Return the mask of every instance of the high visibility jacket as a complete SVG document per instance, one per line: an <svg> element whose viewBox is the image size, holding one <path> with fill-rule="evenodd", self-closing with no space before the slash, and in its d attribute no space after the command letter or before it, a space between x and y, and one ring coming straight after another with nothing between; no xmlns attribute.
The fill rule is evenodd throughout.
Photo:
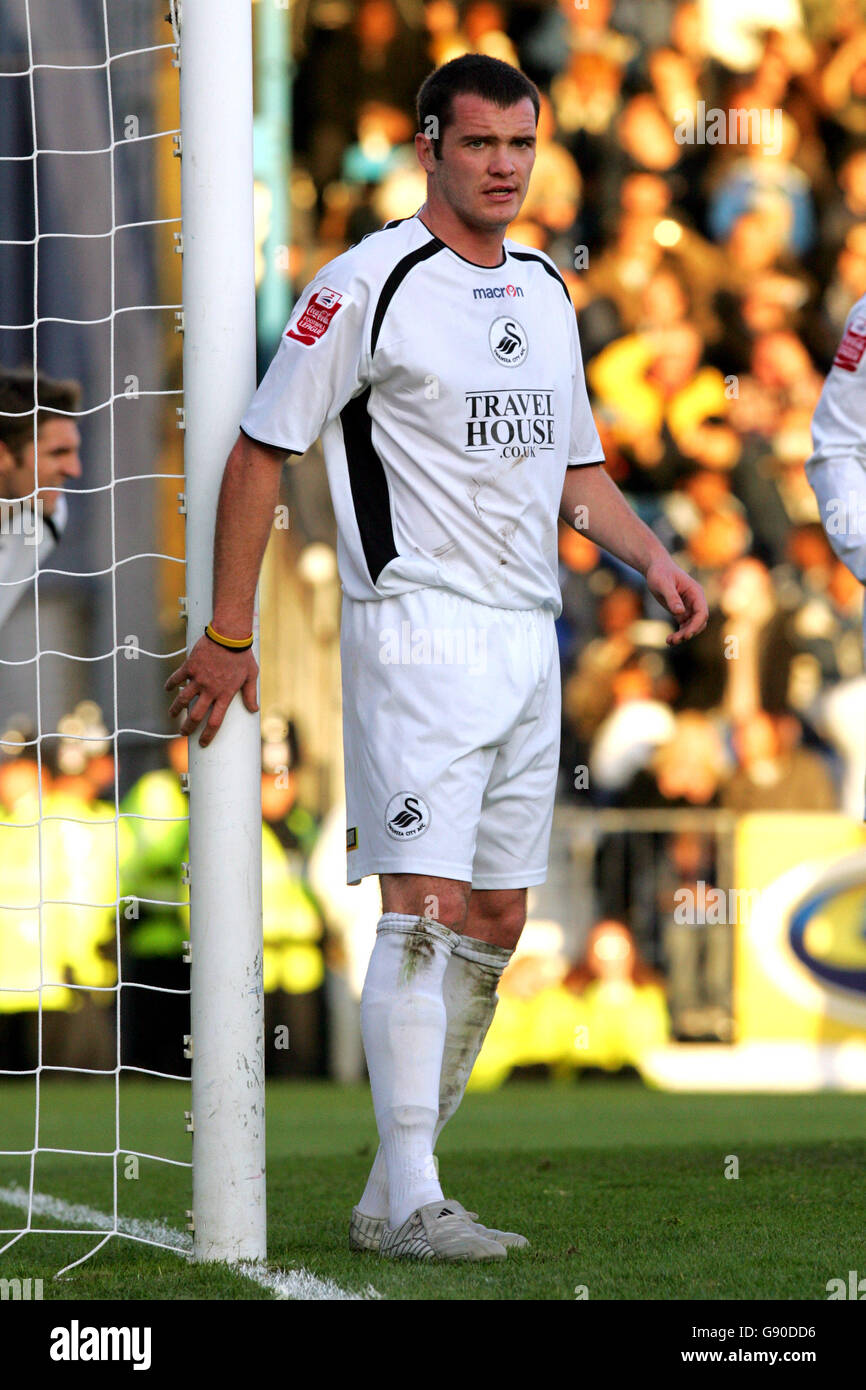
<svg viewBox="0 0 866 1390"><path fill-rule="evenodd" d="M493 1089L505 1080L514 1066L546 1064L559 1074L590 1066L614 1070L629 1064L639 1069L646 1053L665 1045L669 1038L669 1020L664 991L660 985L592 981L580 995L559 986L545 988L527 1000L502 991L497 1010L470 1079L470 1089Z"/></svg>
<svg viewBox="0 0 866 1390"><path fill-rule="evenodd" d="M107 990L117 982L114 955L117 891L117 828L113 807L105 803L90 803L64 793L49 793L42 797L41 821L36 797L19 800L13 812L4 814L0 834L0 1012L15 1012L38 1009L40 985L43 1009L75 1009L80 1002L79 994L63 986L73 984ZM106 992L103 1002L111 1002L113 996Z"/></svg>
<svg viewBox="0 0 866 1390"><path fill-rule="evenodd" d="M183 882L183 864L188 858L188 801L177 775L170 769L161 769L142 776L122 800L120 810L126 837L121 862L122 926L128 949L133 956L175 958L182 954L182 943L188 936L188 924L177 904L188 901L189 889Z"/></svg>
<svg viewBox="0 0 866 1390"><path fill-rule="evenodd" d="M182 882L182 864L188 857L188 801L174 772L166 769L143 775L122 801L121 810L129 836L121 863L122 897L137 900L123 905L124 927L133 956L179 956L183 941L189 937L189 887ZM264 977L265 993L280 989L302 994L319 987L324 977L324 964L320 944L322 929L320 914L302 879L293 874L284 849L273 830L262 822ZM314 834L315 824L307 812L289 827L300 836Z"/></svg>
<svg viewBox="0 0 866 1390"><path fill-rule="evenodd" d="M42 841L43 877L47 898L56 900L45 905L42 916L50 931L56 928L63 938L69 980L73 983L106 989L116 983L117 894L120 832L113 805L105 802L88 802L65 794L51 793L43 799ZM111 1003L114 997L107 992L98 1002Z"/></svg>
<svg viewBox="0 0 866 1390"><path fill-rule="evenodd" d="M3 810L0 828L0 1013L15 1013L39 1009L40 985L48 981L63 986L65 963L64 943L55 923L51 931L39 912L44 890L40 881L40 846L39 803L36 797L19 799L14 810ZM42 988L42 1007L48 1011L69 1008L72 992L62 987Z"/></svg>
<svg viewBox="0 0 866 1390"><path fill-rule="evenodd" d="M291 873L284 849L270 827L262 824L264 968L264 989L266 993L281 989L289 993L306 993L319 987L324 979L324 960L319 944L322 933L321 918L313 900L303 881Z"/></svg>

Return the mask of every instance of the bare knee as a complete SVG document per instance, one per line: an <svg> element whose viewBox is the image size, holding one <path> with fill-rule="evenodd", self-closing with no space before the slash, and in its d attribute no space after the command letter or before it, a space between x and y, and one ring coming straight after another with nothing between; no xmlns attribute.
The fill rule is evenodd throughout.
<svg viewBox="0 0 866 1390"><path fill-rule="evenodd" d="M466 882L416 874L386 874L380 876L383 911L387 913L426 916L457 932L464 932L472 885Z"/></svg>
<svg viewBox="0 0 866 1390"><path fill-rule="evenodd" d="M474 890L471 895L464 931L469 937L514 950L516 946L526 921L526 889L504 889L500 890Z"/></svg>

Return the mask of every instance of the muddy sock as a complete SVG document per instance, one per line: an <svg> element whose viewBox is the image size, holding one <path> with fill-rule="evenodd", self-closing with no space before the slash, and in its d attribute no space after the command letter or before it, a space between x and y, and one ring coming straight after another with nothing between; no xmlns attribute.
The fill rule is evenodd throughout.
<svg viewBox="0 0 866 1390"><path fill-rule="evenodd" d="M382 915L361 998L361 1024L376 1120L387 1169L390 1225L399 1227L416 1208L442 1198L432 1153L434 1132L439 1114L439 1087L447 1019L443 996L443 981L451 952L460 939L457 934L429 918L397 914ZM375 1215L366 1208L363 1197L359 1205L366 1214Z"/></svg>
<svg viewBox="0 0 866 1390"><path fill-rule="evenodd" d="M513 951L462 935L450 958L443 983L443 994L447 1016L447 1024L439 1092L439 1111L433 1146L445 1125L460 1105L473 1067L493 1018L499 1000L495 989Z"/></svg>

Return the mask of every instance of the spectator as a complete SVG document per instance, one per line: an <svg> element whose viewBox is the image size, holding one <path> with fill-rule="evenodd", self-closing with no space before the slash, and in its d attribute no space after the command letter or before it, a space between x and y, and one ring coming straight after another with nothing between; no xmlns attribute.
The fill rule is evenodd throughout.
<svg viewBox="0 0 866 1390"><path fill-rule="evenodd" d="M640 440L659 439L663 425L667 425L675 441L681 445L691 431L710 417L725 412L727 404L724 379L714 367L702 366L703 342L699 330L688 321L650 332L637 333L612 343L588 366L588 380L601 405L614 419L619 437L640 448Z"/></svg>
<svg viewBox="0 0 866 1390"><path fill-rule="evenodd" d="M37 569L44 568L66 526L67 504L63 489L70 480L81 477L80 436L74 416L80 402L80 386L74 381L55 381L28 368L0 369L0 562L0 627L27 590Z"/></svg>
<svg viewBox="0 0 866 1390"><path fill-rule="evenodd" d="M759 710L735 725L732 742L737 764L722 793L722 802L725 807L740 814L761 811L831 811L837 809L838 798L829 773L818 754L796 745L799 726L796 721L788 721L788 728L781 718ZM797 732L792 737L790 727L792 722Z"/></svg>
<svg viewBox="0 0 866 1390"><path fill-rule="evenodd" d="M733 926L726 911L712 914L718 920L701 920L711 914L697 910L716 888L716 870L712 837L692 831L679 831L666 838L664 858L659 876L658 903L662 918L662 941L667 970L666 989L674 1035L682 1041L731 1041L733 1030L731 1002Z"/></svg>
<svg viewBox="0 0 866 1390"><path fill-rule="evenodd" d="M611 680L613 709L601 723L592 742L589 757L590 783L595 801L614 800L619 792L647 765L655 750L670 739L674 731L675 717L666 701L654 697L654 684L650 661L635 660L621 667Z"/></svg>
<svg viewBox="0 0 866 1390"><path fill-rule="evenodd" d="M800 136L794 121L785 112L775 109L772 136L762 129L760 139L754 139L746 147L745 157L736 159L715 189L709 203L708 220L714 238L720 241L726 238L736 218L744 212L775 205L780 209L780 220L787 231L781 248L799 257L807 253L814 244L816 231L814 206L807 177L794 163ZM770 141L778 138L778 147Z"/></svg>
<svg viewBox="0 0 866 1390"><path fill-rule="evenodd" d="M727 772L727 762L721 738L714 724L705 713L695 710L685 710L676 715L674 728L669 739L656 750L647 769L637 773L625 791L620 803L624 806L657 808L711 808L721 805L721 791Z"/></svg>
<svg viewBox="0 0 866 1390"><path fill-rule="evenodd" d="M688 220L699 224L702 216L703 204L698 173L701 160L698 146L678 142L673 127L653 93L643 92L631 97L625 104L607 138L604 164L599 188L602 201L612 203L622 180L629 172L639 171L653 173L664 180L676 202L687 212Z"/></svg>
<svg viewBox="0 0 866 1390"><path fill-rule="evenodd" d="M798 407L810 416L821 390L821 379L803 342L791 331L761 333L753 342L750 360L750 370L737 382L737 392L731 401L730 418L732 425L743 434L753 433L769 440L778 434L786 419L785 413L789 407ZM807 443L803 457L804 461L810 451Z"/></svg>
<svg viewBox="0 0 866 1390"><path fill-rule="evenodd" d="M492 0L471 0L464 10L463 29L471 52L482 53L518 67L517 54L513 44L505 32L506 23L504 6Z"/></svg>

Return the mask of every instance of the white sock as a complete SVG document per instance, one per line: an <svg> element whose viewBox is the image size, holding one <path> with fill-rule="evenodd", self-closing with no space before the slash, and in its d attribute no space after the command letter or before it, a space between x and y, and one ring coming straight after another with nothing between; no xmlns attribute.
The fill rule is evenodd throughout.
<svg viewBox="0 0 866 1390"><path fill-rule="evenodd" d="M434 1146L442 1129L459 1107L471 1072L493 1018L498 1000L496 989L499 979L512 954L511 950L463 936L449 958L443 981L443 997L447 1020L439 1087L439 1108L433 1139ZM388 1173L384 1150L380 1144L358 1207L365 1216L387 1218L390 1211Z"/></svg>
<svg viewBox="0 0 866 1390"><path fill-rule="evenodd" d="M374 1108L388 1179L388 1217L393 1228L400 1226L417 1208L443 1198L433 1158L433 1137L438 1118L438 1096L447 1019L443 995L443 981L453 947L460 941L459 935L429 918L389 913L381 917L361 999L361 1024Z"/></svg>

